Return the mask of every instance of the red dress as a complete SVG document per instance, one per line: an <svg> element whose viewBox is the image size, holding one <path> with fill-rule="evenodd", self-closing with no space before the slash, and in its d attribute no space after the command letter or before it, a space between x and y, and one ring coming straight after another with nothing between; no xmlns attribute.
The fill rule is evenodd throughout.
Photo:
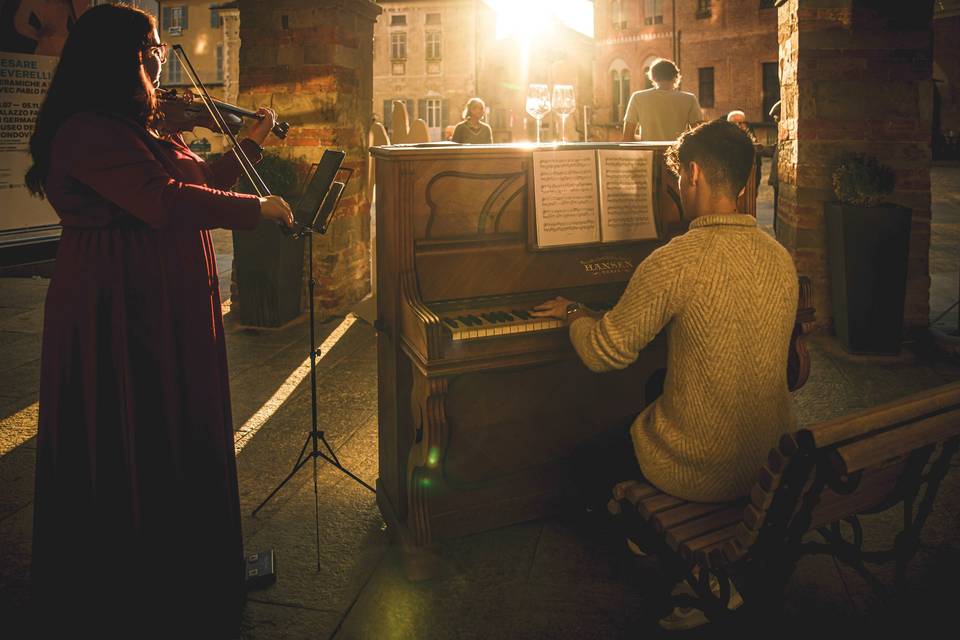
<svg viewBox="0 0 960 640"><path fill-rule="evenodd" d="M43 338L34 524L32 582L40 623L64 624L71 632L140 626L129 636L208 637L235 636L243 603L243 550L227 365L214 249L208 228L253 229L261 218L256 197L221 191L233 185L240 169L231 154L208 166L179 141L159 141L131 120L85 112L69 118L56 134L45 192L64 226L46 302ZM249 157L260 159L255 143L243 142Z"/></svg>

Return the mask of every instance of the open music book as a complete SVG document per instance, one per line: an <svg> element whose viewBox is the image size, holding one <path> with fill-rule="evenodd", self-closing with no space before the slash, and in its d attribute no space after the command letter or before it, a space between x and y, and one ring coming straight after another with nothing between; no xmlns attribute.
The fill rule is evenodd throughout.
<svg viewBox="0 0 960 640"><path fill-rule="evenodd" d="M538 248L658 238L653 200L653 166L654 152L650 150L592 149L588 150L546 150L533 152L536 240Z"/></svg>

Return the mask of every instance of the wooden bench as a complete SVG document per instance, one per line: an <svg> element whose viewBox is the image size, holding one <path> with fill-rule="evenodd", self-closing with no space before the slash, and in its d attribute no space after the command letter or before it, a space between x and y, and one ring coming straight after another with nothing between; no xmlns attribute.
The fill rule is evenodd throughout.
<svg viewBox="0 0 960 640"><path fill-rule="evenodd" d="M772 450L749 496L734 502L718 504L692 503L663 493L648 483L633 481L618 483L608 509L624 517L631 537L664 561L672 578L685 579L698 597L675 596L674 605L699 607L713 622L728 619L729 577L743 593L745 608L759 615L778 615L782 610L784 590L801 556L827 552L857 570L886 601L888 589L867 569L867 563L896 562L896 590L903 591L906 565L917 549L921 530L932 509L937 490L960 443L960 382L921 392L890 403L819 424L782 437L778 446ZM904 526L886 550L874 551L863 549L863 531L858 516L887 510L902 504ZM720 591L709 589L711 575Z"/></svg>

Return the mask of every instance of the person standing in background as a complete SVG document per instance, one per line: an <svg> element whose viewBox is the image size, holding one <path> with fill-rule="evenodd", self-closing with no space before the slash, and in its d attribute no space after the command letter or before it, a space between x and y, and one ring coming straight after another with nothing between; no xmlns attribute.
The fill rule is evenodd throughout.
<svg viewBox="0 0 960 640"><path fill-rule="evenodd" d="M702 114L696 95L678 89L681 78L679 70L674 62L664 59L659 59L652 64L647 76L655 84L653 88L635 92L631 95L625 114L622 135L622 140L631 142L636 140L636 134L639 125L639 139L646 141L661 140L675 141L685 129L702 121Z"/></svg>
<svg viewBox="0 0 960 640"><path fill-rule="evenodd" d="M463 120L457 125L452 136L452 142L467 144L493 144L492 128L480 119L485 115L486 108L484 101L477 97L468 100L462 115Z"/></svg>

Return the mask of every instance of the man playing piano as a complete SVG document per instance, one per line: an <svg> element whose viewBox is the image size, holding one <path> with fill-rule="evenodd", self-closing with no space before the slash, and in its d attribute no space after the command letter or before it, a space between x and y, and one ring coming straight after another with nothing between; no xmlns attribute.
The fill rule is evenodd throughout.
<svg viewBox="0 0 960 640"><path fill-rule="evenodd" d="M635 418L627 435L621 427L618 448L608 449L609 459L595 461L593 483L602 478L607 490L617 481L642 476L661 490L684 499L703 502L724 502L746 494L756 479L755 474L781 435L795 430L796 419L786 377L788 349L796 315L799 282L790 253L757 227L754 217L736 213L736 200L746 183L755 156L752 141L737 126L723 119L704 123L681 135L667 153L667 163L678 177L684 218L690 229L651 254L637 268L617 305L599 319L578 303L559 297L538 306L535 315L568 320L571 343L586 366L596 372L626 368L661 330L666 330L668 350L667 370L662 393ZM676 611L660 622L670 628L686 628L707 621L695 608L685 619L683 611ZM617 463L631 447L635 456L626 456L629 466Z"/></svg>

